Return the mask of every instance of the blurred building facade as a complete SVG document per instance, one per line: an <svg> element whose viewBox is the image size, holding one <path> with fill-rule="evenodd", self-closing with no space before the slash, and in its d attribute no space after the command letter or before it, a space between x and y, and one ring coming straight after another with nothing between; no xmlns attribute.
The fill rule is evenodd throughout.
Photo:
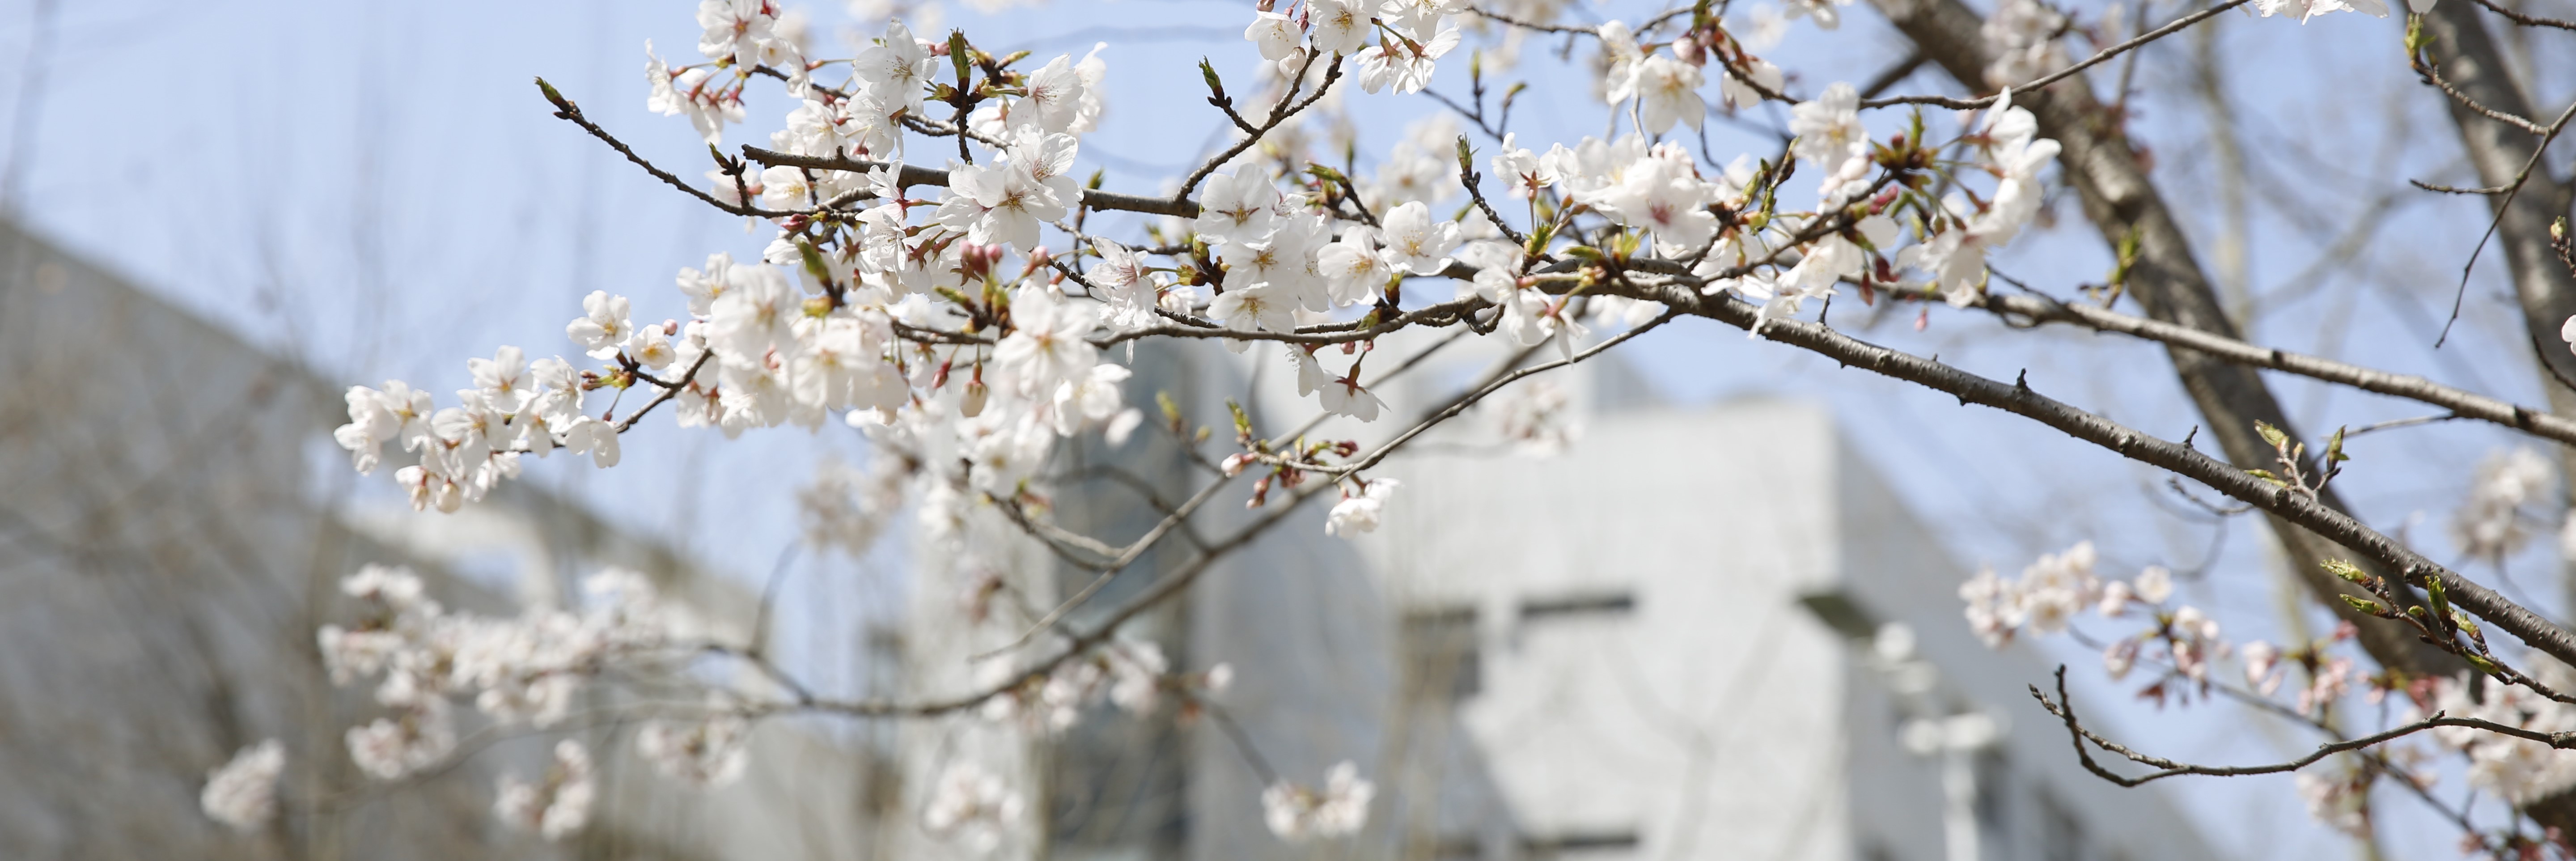
<svg viewBox="0 0 2576 861"><path fill-rule="evenodd" d="M1180 671L1230 664L1235 687L1215 698L1258 753L1248 759L1221 726L1099 712L1062 737L1025 743L1002 767L1039 790L1027 841L1006 855L1091 859L1269 858L1538 859L1760 858L1877 861L2140 861L2216 857L2160 790L2123 790L2081 771L2058 733L2007 730L2040 714L2023 690L2051 670L2026 646L1989 650L1964 625L1955 589L1968 575L1869 468L1820 406L1753 400L1691 410L1664 408L1613 356L1521 383L1534 403L1489 403L1370 473L1402 482L1378 531L1352 540L1324 535L1326 497L1212 568L1184 592L1130 625L1130 634L1160 642ZM1212 473L1150 427L1116 451L1092 439L1069 454L1055 509L1067 527L1114 544L1135 538ZM1264 344L1236 357L1205 344L1138 358L1131 402L1170 393L1197 424L1226 429L1225 399L1240 398L1261 428L1296 425L1312 414ZM1260 770L1310 786L1344 759L1378 784L1368 826L1354 838L1290 844L1264 830ZM1398 432L1510 358L1461 348L1436 356L1380 390L1393 407L1377 425L1329 421L1306 438L1375 441ZM1196 537L1168 540L1075 613L1083 623L1153 587L1259 512L1242 509L1246 480L1212 503ZM1045 601L1087 587L1093 572L1055 563L1031 542L1012 563L1057 571ZM930 581L916 605L924 634L955 619L953 588ZM912 659L933 675L993 646L930 646ZM917 788L957 749L910 745L906 773ZM1581 439L1551 456L1529 457L1533 441L1553 426ZM913 845L932 858L956 851L927 836ZM1508 412L1522 438L1504 440L1492 428ZM1380 345L1398 357L1421 343Z"/></svg>
<svg viewBox="0 0 2576 861"><path fill-rule="evenodd" d="M704 793L661 781L627 754L631 724L585 728L605 780L594 828L560 846L501 828L490 814L492 778L542 755L536 740L506 741L423 779L376 788L349 767L339 734L375 711L362 690L333 690L321 673L310 632L336 612L336 580L364 562L407 562L438 583L446 604L492 613L557 598L577 576L611 563L646 571L711 638L746 640L758 598L663 548L524 482L459 516L419 515L362 500L325 435L341 418L341 386L0 224L0 488L0 754L0 856L35 858L938 858L1642 858L1949 859L2125 861L2211 856L2155 791L2119 790L2080 772L2055 733L1993 731L2033 712L2020 688L2047 671L2029 651L1987 651L1961 624L1954 589L1964 577L1817 408L1778 401L1666 410L1612 360L1590 362L1521 384L1563 398L1553 413L1584 438L1554 457L1525 458L1473 414L1373 473L1403 482L1380 530L1354 541L1323 534L1329 493L1127 626L1186 671L1231 664L1236 680L1208 716L1093 714L1056 736L965 720L911 722L875 745L781 721L761 724L745 782ZM903 675L916 697L963 691L989 675L973 660L1014 637L1011 625L955 625L961 578L1025 571L1018 599L1041 607L1093 584L1032 542L983 535L955 559L923 547ZM1121 542L1141 534L1210 474L1169 435L1146 428L1120 449L1092 440L1063 453L1055 508L1067 528ZM1310 408L1277 373L1273 346L1235 357L1212 345L1142 347L1130 401L1169 391L1198 425L1228 428L1224 400L1239 397L1265 428L1302 421ZM990 854L918 825L933 780L958 758L982 760L1030 791L1021 833ZM1259 795L1273 777L1313 785L1346 759L1379 787L1367 828L1356 837L1291 845L1266 832ZM268 833L233 836L196 812L203 775L242 746L270 736L288 743L285 817ZM1190 569L1199 545L1251 522L1237 486L1066 619L1079 626ZM1378 425L1324 424L1312 438L1384 438L1501 358L1457 347L1382 390L1394 407Z"/></svg>
<svg viewBox="0 0 2576 861"><path fill-rule="evenodd" d="M518 482L456 517L414 513L394 499L366 499L327 434L344 419L341 383L271 353L0 221L0 488L0 698L0 857L61 859L870 858L884 781L866 750L789 723L767 722L753 733L753 764L741 784L701 793L660 778L631 755L633 722L595 722L567 731L591 746L603 781L591 829L558 845L503 828L492 815L493 781L503 769L533 774L550 740L477 736L466 717L455 764L388 785L367 780L349 763L341 733L378 713L364 685L335 690L321 670L313 630L344 613L337 581L364 563L406 563L420 572L447 606L500 615L565 594L576 578L611 564L647 572L686 624L714 639L740 643L750 634L755 596L571 502ZM234 835L197 810L205 775L242 747L273 736L289 751L279 820L264 833Z"/></svg>

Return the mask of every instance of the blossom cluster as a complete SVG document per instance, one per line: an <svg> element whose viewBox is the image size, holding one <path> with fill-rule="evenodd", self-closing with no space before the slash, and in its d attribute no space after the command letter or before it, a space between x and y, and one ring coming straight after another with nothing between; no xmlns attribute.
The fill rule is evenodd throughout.
<svg viewBox="0 0 2576 861"><path fill-rule="evenodd" d="M567 739L557 742L550 765L541 780L532 783L507 773L500 778L496 793L495 814L503 822L517 828L536 831L548 840L556 840L579 831L586 823L597 792L589 752L576 741Z"/></svg>
<svg viewBox="0 0 2576 861"><path fill-rule="evenodd" d="M1003 779L971 762L957 762L942 770L921 813L922 826L931 834L960 841L975 854L991 853L1002 843L1007 828L1017 823L1023 813L1024 803L1018 794L1011 791Z"/></svg>
<svg viewBox="0 0 2576 861"><path fill-rule="evenodd" d="M511 619L448 611L426 595L421 579L405 569L369 566L342 581L343 592L360 600L365 612L355 625L325 624L317 636L324 663L335 682L345 684L381 674L374 698L393 713L348 731L346 740L352 760L369 776L390 781L442 761L457 744L450 697L469 697L484 715L496 723L550 727L565 718L584 679L609 660L664 645L669 633L657 614L654 590L641 574L610 568L583 581L592 606L580 612L537 607Z"/></svg>
<svg viewBox="0 0 2576 861"><path fill-rule="evenodd" d="M228 762L211 773L200 795L200 807L208 817L237 831L249 832L265 824L276 815L276 785L283 772L285 761L283 746L277 739L267 739L240 751Z"/></svg>
<svg viewBox="0 0 2576 861"><path fill-rule="evenodd" d="M1285 75L1295 75L1320 55L1349 56L1356 67L1356 82L1367 92L1417 93L1428 85L1439 59L1461 44L1460 31L1450 19L1468 11L1469 3L1458 0L1307 0L1288 12L1259 10L1244 36Z"/></svg>
<svg viewBox="0 0 2576 861"><path fill-rule="evenodd" d="M1125 711L1139 716L1154 712L1167 685L1175 684L1168 659L1156 643L1142 640L1118 640L1062 663L1048 673L985 702L980 713L988 721L1019 724L1031 730L1054 734L1070 729L1080 718L1083 709L1104 699ZM1221 664L1198 679L1210 694L1223 689L1232 670ZM1012 674L1007 664L994 663L985 671L992 677Z"/></svg>
<svg viewBox="0 0 2576 861"><path fill-rule="evenodd" d="M2088 605L2109 620L2146 608L2151 627L2113 640L2104 648L2104 668L2113 680L2125 678L2142 659L2152 659L2201 691L2221 682L2210 672L2213 662L2233 654L2241 658L2244 697L2269 698L2280 692L2294 668L2305 676L2291 700L2273 707L2326 727L2331 707L2354 694L2379 704L2396 691L2413 703L2399 723L2414 723L2435 714L2549 733L2576 731L2576 706L2556 701L2530 687L2490 676L2406 679L2396 675L2369 676L2352 657L2336 653L2336 647L2357 637L2357 626L2340 621L2329 636L2285 648L2260 639L2233 645L2221 638L2218 623L2193 606L2171 606L2172 575L2152 566L2131 580L2105 580L2094 573L2099 556L2088 541L2059 554L2044 554L2017 579L2006 580L1985 569L1959 588L1969 625L1990 645L2000 647L2022 629L2041 634L2064 632ZM2576 752L2473 727L2439 726L2429 732L2436 743L2466 759L2468 784L2519 807L2576 786ZM2369 834L2368 788L2381 774L2393 774L2427 790L2439 780L2438 771L2418 767L2426 750L2399 744L2375 748L2375 759L2347 767L2301 771L2296 782L2311 814L2321 822L2356 835ZM2576 671L2542 660L2533 671L2552 689L2576 683ZM2159 679L2141 694L2159 701L2184 692Z"/></svg>
<svg viewBox="0 0 2576 861"><path fill-rule="evenodd" d="M1267 787L1261 795L1265 824L1276 836L1292 842L1354 834L1365 825L1368 809L1375 792L1374 782L1359 777L1355 763L1343 761L1327 771L1324 787L1317 789L1282 779Z"/></svg>
<svg viewBox="0 0 2576 861"><path fill-rule="evenodd" d="M2550 744L2463 727L2437 727L2431 732L2436 742L2468 757L2468 784L2519 807L2576 786L2576 751L2553 748ZM2408 691L2416 697L2414 718L2437 710L2451 717L2480 720L2545 733L2576 732L2576 706L2552 700L2527 687L2463 674L2459 677L2430 680L2431 684ZM2564 690L2576 680L2576 672L2558 663L2536 662L2535 674L2554 689Z"/></svg>
<svg viewBox="0 0 2576 861"><path fill-rule="evenodd" d="M2524 505L2542 499L2555 482L2555 470L2540 454L2525 446L2491 453L2475 467L2468 494L2460 508L2456 510L2451 524L2453 538L2462 553L2471 557L2497 558L2517 550L2531 537L2523 516Z"/></svg>

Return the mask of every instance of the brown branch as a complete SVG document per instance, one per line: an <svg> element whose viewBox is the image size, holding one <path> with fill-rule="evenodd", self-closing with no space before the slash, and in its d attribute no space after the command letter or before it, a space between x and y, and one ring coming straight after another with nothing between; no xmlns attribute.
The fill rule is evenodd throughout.
<svg viewBox="0 0 2576 861"><path fill-rule="evenodd" d="M2535 135L2549 134L2549 130L2530 119L2521 115L2491 107L2457 88L2441 74L2437 63L2417 62L2414 67L2425 79L2463 107L2487 118L2525 131Z"/></svg>
<svg viewBox="0 0 2576 861"><path fill-rule="evenodd" d="M1367 455L1343 465L1324 465L1301 462L1291 463L1272 457L1263 460L1337 476L1352 474L1375 466L1407 443L1441 423L1459 414L1491 394L1526 377L1585 361L1624 342L1661 326L1675 317L1677 312L1669 309L1663 315L1561 360L1522 368L1498 375L1463 394L1390 441L1379 446ZM1550 337L1567 337L1562 332Z"/></svg>
<svg viewBox="0 0 2576 861"><path fill-rule="evenodd" d="M2470 195L2492 195L2506 193L2511 187L2504 186L2464 188L2418 180L2409 178L2408 182L2417 188L2440 193Z"/></svg>
<svg viewBox="0 0 2576 861"><path fill-rule="evenodd" d="M2230 0L2182 17L2162 26L2105 49L2064 69L2027 83L2016 85L2012 89L2026 91L2042 89L2080 73L2090 67L2180 31L2207 19L2245 4L2248 0ZM1861 108L1878 108L1909 104L1926 104L1955 109L1972 109L1986 107L1996 102L2000 95L1969 99L1927 95L1866 99L1859 103Z"/></svg>
<svg viewBox="0 0 2576 861"><path fill-rule="evenodd" d="M1147 533L1123 548L1113 548L1099 541L1035 519L1015 503L996 499L996 505L1016 524L1048 545L1060 558L1073 565L1098 573L1093 581L1032 624L1013 641L974 657L980 659L1019 647L1053 626L1093 597L1113 579L1174 530L1186 525L1187 520L1232 479L1221 475L1178 507L1172 510ZM1105 561L1084 560L1071 552L1075 547L1095 554Z"/></svg>
<svg viewBox="0 0 2576 861"><path fill-rule="evenodd" d="M2527 184L2547 149L2576 116L2576 103L2572 103L2551 125L2543 129L2542 139L2519 170L2512 181L2506 184L2501 202L2497 204L2496 212L2464 267L2452 309L2440 336L2434 344L2437 348L2442 345L2461 312L2470 275L2482 251L2504 224L2515 199ZM2450 86L2445 82L2444 88L2447 93Z"/></svg>
<svg viewBox="0 0 2576 861"><path fill-rule="evenodd" d="M2470 0L2478 5L2522 26L2555 28L2576 31L2576 21L2523 14L2501 6L2490 0Z"/></svg>
<svg viewBox="0 0 2576 861"><path fill-rule="evenodd" d="M1183 320L1183 325L1143 327L1114 333L1091 343L1103 348L1119 343L1153 336L1207 338L1327 345L1368 340L1418 324L1448 326L1487 306L1480 297L1470 297L1419 309L1374 324L1362 325L1367 320L1302 327L1292 333L1225 328L1201 319L1166 315Z"/></svg>
<svg viewBox="0 0 2576 861"><path fill-rule="evenodd" d="M1168 198L1148 197L1087 189L1082 192L1081 205L1090 209L1124 211L1192 218L1198 214L1198 203L1186 198ZM888 162L849 158L845 156L810 156L778 152L744 144L740 149L746 158L764 165L782 165L834 171L862 172L888 166ZM949 187L950 179L947 171L906 164L897 180L901 186Z"/></svg>
<svg viewBox="0 0 2576 861"><path fill-rule="evenodd" d="M2119 125L2106 121L2109 109L2086 86L2047 87L2015 99L2036 117L2041 135L2059 141L2061 176L2107 246L2136 248L2125 290L2149 317L2232 338L2240 335L2170 205L2163 198ZM2260 421L2302 438L2259 370L2187 349L2167 347L2167 357L2210 434L2226 457L2249 468L2272 467L2277 455L2254 430ZM2323 562L2353 555L2335 543L2275 515L2266 519L2305 585L2331 612L2360 626L2359 644L2380 664L2421 675L2448 675L2466 667L2458 657L2420 642L2413 631L2356 612L2341 597L2369 598L2360 588L2324 572ZM1994 57L1981 33L1985 20L1961 0L1873 0L1891 22L1957 81L1978 82ZM2319 501L2340 510L2339 494L2328 488Z"/></svg>
<svg viewBox="0 0 2576 861"><path fill-rule="evenodd" d="M2292 526L2307 531L2391 570L2404 582L2416 585L2438 579L2452 603L2561 661L2576 667L2576 637L2531 611L2417 553L2322 500L2270 483L2189 447L2149 435L2071 405L2040 395L2022 382L2004 383L1918 356L1854 339L1820 323L1761 317L1758 308L1732 295L1703 296L1683 281L1626 290L1606 286L1601 292L1662 301L1674 309L1754 332L1758 337L1794 346L1876 374L1916 384L1973 403L2021 415L2134 460L2168 470L2264 510Z"/></svg>
<svg viewBox="0 0 2576 861"><path fill-rule="evenodd" d="M810 702L765 704L749 709L751 715L780 711L814 711L853 717L932 717L963 711L1047 677L1056 669L1111 639L1119 627L1143 612L1185 590L1223 556L1244 547L1297 510L1307 500L1334 485L1323 481L1299 489L1292 497L1160 579L1097 624L1073 636L1064 649L996 685L955 697L916 701L875 698L860 700L818 699Z"/></svg>
<svg viewBox="0 0 2576 861"><path fill-rule="evenodd" d="M714 358L714 351L710 349L702 354L675 384L666 387L652 400L624 419L617 422L614 426L615 431L622 434L658 406L670 400L693 382L699 371Z"/></svg>
<svg viewBox="0 0 2576 861"><path fill-rule="evenodd" d="M786 217L794 213L772 211L750 205L747 199L741 204L728 204L651 163L604 129L587 119L573 102L563 97L540 77L537 83L545 97L558 109L553 116L571 121L656 178L699 199L712 206L734 215L770 218Z"/></svg>
<svg viewBox="0 0 2576 861"><path fill-rule="evenodd" d="M1174 194L1174 202L1186 203L1189 195L1213 172L1260 141L1267 133L1324 97L1341 77L1344 57L1336 53L1328 66L1325 78L1306 99L1292 102L1314 59L1311 53L1279 103L1274 105L1270 115L1258 130L1207 161L1189 175Z"/></svg>
<svg viewBox="0 0 2576 861"><path fill-rule="evenodd" d="M2168 322L2123 314L2084 303L2067 303L2039 296L1988 294L1977 305L2000 316L2016 315L2035 323L2060 323L2129 335L2207 354L2230 362L2284 372L2449 409L2455 417L2486 421L2552 440L2576 446L2576 421L2543 411L2434 382L2421 376L2388 372L2314 356L2254 345L2243 341ZM1922 299L1926 297L1908 293L1905 298Z"/></svg>
<svg viewBox="0 0 2576 861"><path fill-rule="evenodd" d="M2334 754L2360 751L2420 732L2443 727L2464 727L2542 743L2561 749L2576 748L2576 733L2547 733L2476 719L2453 718L2438 710L2427 718L2363 737L2322 744L2304 756L2289 761L2255 766L2210 766L2184 763L2141 753L2082 727L2073 709L2065 683L2065 667L2061 664L2056 671L2057 701L2052 701L2034 684L2027 689L2046 711L2062 720L2082 764L2090 773L2124 787L2134 787L2163 778L2184 775L2221 776L2248 776L2296 771ZM2098 763L2084 746L2088 743L2137 763L2160 769L2138 777L2121 776Z"/></svg>

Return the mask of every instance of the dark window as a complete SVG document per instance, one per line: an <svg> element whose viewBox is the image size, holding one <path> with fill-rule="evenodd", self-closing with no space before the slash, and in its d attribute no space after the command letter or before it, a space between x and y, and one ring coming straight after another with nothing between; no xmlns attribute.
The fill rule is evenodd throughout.
<svg viewBox="0 0 2576 861"><path fill-rule="evenodd" d="M2084 861L2084 839L2081 822L2055 797L2043 787L2038 797L2041 820L2041 861Z"/></svg>
<svg viewBox="0 0 2576 861"><path fill-rule="evenodd" d="M1454 702L1474 696L1480 689L1480 654L1477 630L1478 611L1470 605L1419 610L1405 614L1402 620L1402 642L1406 663L1406 689L1413 697L1445 699Z"/></svg>
<svg viewBox="0 0 2576 861"><path fill-rule="evenodd" d="M1626 592L1596 593L1525 599L1520 603L1519 616L1523 622L1593 615L1626 615L1634 612L1636 604L1633 594Z"/></svg>
<svg viewBox="0 0 2576 861"><path fill-rule="evenodd" d="M2006 842L2010 834L2011 814L2009 807L2011 785L2008 761L1999 750L1989 749L1975 756L1976 813L1981 832L1981 844L1989 848L1986 855L1990 858L2008 857Z"/></svg>
<svg viewBox="0 0 2576 861"><path fill-rule="evenodd" d="M1612 832L1572 832L1549 837L1534 837L1525 839L1523 843L1526 856L1537 859L1546 859L1581 855L1592 852L1635 851L1641 844L1641 839L1635 831L1616 831Z"/></svg>

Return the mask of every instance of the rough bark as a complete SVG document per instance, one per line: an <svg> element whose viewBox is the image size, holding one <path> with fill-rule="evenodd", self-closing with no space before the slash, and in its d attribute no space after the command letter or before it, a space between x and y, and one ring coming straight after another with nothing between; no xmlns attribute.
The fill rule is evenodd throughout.
<svg viewBox="0 0 2576 861"><path fill-rule="evenodd" d="M2078 76L2036 93L2015 93L2015 103L2032 111L2043 135L2060 141L2063 179L2076 191L2087 217L2114 248L2134 234L2139 249L2125 289L2150 317L2235 339L2238 327L2225 314L2214 286L2121 130L2121 123L2095 98L2086 81ZM2255 421L2265 422L2298 435L2258 370L2169 343L2167 351L2176 374L2205 421L2203 435L2216 441L2227 460L2243 468L2271 468L2275 454L2255 431ZM2322 604L2359 626L2361 647L2384 666L2420 674L2451 674L2466 664L2417 638L2403 626L2355 613L2335 596L2357 594L2356 588L2325 573L2319 563L2331 558L2369 565L2327 540L2272 515L2267 520L2301 579ZM1978 90L1989 58L1979 15L1958 0L1873 0L1894 25L1955 78ZM2330 488L2319 501L2339 511L2350 511Z"/></svg>

